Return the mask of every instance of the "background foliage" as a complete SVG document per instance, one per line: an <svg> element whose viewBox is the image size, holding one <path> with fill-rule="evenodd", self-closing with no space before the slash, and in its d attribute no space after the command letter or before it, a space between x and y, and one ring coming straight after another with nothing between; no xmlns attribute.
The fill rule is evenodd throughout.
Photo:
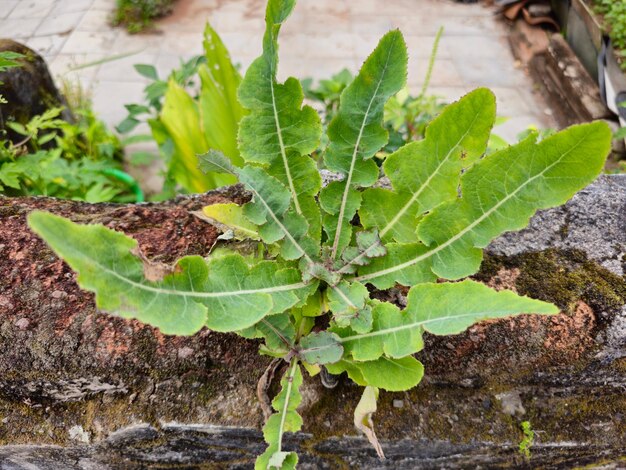
<svg viewBox="0 0 626 470"><path fill-rule="evenodd" d="M116 0L116 8L113 15L112 21L114 25L123 25L131 33L138 33L150 27L155 19L168 15L172 12L175 0Z"/></svg>

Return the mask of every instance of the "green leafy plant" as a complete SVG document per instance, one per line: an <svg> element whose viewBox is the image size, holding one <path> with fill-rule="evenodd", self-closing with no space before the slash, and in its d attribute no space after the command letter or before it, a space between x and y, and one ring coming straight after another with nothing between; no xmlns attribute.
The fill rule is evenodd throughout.
<svg viewBox="0 0 626 470"><path fill-rule="evenodd" d="M23 137L22 141L14 143L0 138L0 194L11 196L42 195L96 202L114 201L119 202L141 201L144 195L135 180L122 170L122 148L119 141L94 114L89 98L78 88L65 84L65 92L74 121L69 122L61 118L62 108L52 108L38 116L34 116L28 123L6 122L7 126Z"/></svg>
<svg viewBox="0 0 626 470"><path fill-rule="evenodd" d="M174 0L116 0L116 8L113 14L112 21L114 26L124 25L129 33L139 33L151 27L155 19L168 15L172 12Z"/></svg>
<svg viewBox="0 0 626 470"><path fill-rule="evenodd" d="M386 101L384 109L384 126L389 134L388 142L381 151L381 157L393 152L406 143L424 138L425 128L444 108L446 104L439 96L427 93L436 59L440 40L444 29L440 28L435 38L423 84L419 94L415 96L410 94L408 87L404 87ZM322 105L322 116L325 126L332 121L339 109L340 98L343 91L353 80L352 74L348 69L344 69L329 79L320 80L318 87L313 87L313 80L309 78L302 80L302 84L306 98ZM329 142L323 140L321 153Z"/></svg>
<svg viewBox="0 0 626 470"><path fill-rule="evenodd" d="M248 112L239 125L239 152L245 164L237 166L216 150L201 157L202 170L233 175L250 191L251 201L242 206L227 204L206 214L234 236L261 239L263 252L245 256L225 247L208 257L186 256L170 267L147 260L134 239L99 225L80 225L48 213L32 212L28 223L77 273L82 288L95 292L98 308L152 325L169 335L192 335L203 327L263 340L260 352L285 361L280 393L271 401L274 411L262 431L269 447L257 460L257 468L294 468L298 455L283 448L284 434L298 431L303 424L298 412L303 367L312 374L324 367L332 374L346 373L356 383L366 387L354 421L378 448L371 420L378 390L401 391L414 387L423 379L423 365L413 356L424 347L423 334L451 335L460 333L476 322L528 313L551 315L559 312L556 306L507 291L498 291L466 278L479 270L484 246L502 233L523 228L535 211L564 203L599 174L610 148L611 132L604 122L576 126L538 142L534 133L520 143L484 157L495 116L495 98L489 90L478 89L448 107L426 128L425 139L407 144L386 158L382 168L391 185L385 188L373 157L388 141L383 123L385 102L405 86L408 56L402 34L397 30L386 33L353 81L343 90L335 117L328 125L323 163L339 177L325 185L310 154L318 148L324 128L316 111L303 104L303 92L298 79L277 80L279 30L294 7L294 0L269 0L262 54L248 69L237 93L241 104ZM406 308L384 301L385 290L400 284L408 288Z"/></svg>
<svg viewBox="0 0 626 470"><path fill-rule="evenodd" d="M154 67L140 64L136 66L137 71L152 81L145 89L146 104L134 104L126 105L129 114L116 130L129 134L142 120L148 123L167 168L166 184L171 188L178 185L186 192L202 192L236 182L233 176L212 172L205 174L198 170L197 155L212 149L219 150L236 165L243 164L237 144L238 124L245 112L237 99L237 89L241 81L241 76L231 61L227 50L216 32L207 23L204 36L205 56L195 57L172 72L167 80L160 80ZM192 92L194 80L199 80L199 88L196 95ZM168 191L166 195L171 195L173 191Z"/></svg>
<svg viewBox="0 0 626 470"><path fill-rule="evenodd" d="M519 444L519 451L526 459L530 459L531 453L531 448L534 443L534 438L535 434L529 421L523 421L520 425L523 435L523 437Z"/></svg>
<svg viewBox="0 0 626 470"><path fill-rule="evenodd" d="M23 55L12 51L0 51L0 72L3 72L11 68L19 67L21 65L17 60L25 57ZM7 102L0 93L0 104L6 104ZM0 80L0 86L2 83Z"/></svg>
<svg viewBox="0 0 626 470"><path fill-rule="evenodd" d="M626 52L626 2L611 0L595 0L596 10L603 15L605 21L608 26L610 36L615 47L618 51L618 57L622 69L626 70L626 61L624 55Z"/></svg>

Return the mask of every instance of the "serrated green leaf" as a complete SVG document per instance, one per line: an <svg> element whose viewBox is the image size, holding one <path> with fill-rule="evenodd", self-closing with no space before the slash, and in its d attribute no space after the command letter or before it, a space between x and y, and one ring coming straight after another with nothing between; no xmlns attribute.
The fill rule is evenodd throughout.
<svg viewBox="0 0 626 470"><path fill-rule="evenodd" d="M610 147L611 131L605 123L598 122L571 127L536 144L534 135L518 144L484 158L462 175L461 182L462 197L438 206L418 224L418 237L424 244L388 246L389 252L385 257L375 259L369 265L359 269L359 275L352 280L370 282L380 288L388 287L395 282L415 281L419 277L428 281L428 274L448 279L458 279L475 273L482 259L482 249L492 240L504 232L521 229L527 225L530 217L539 209L545 209L563 204L578 191L593 181L602 169Z"/></svg>
<svg viewBox="0 0 626 470"><path fill-rule="evenodd" d="M328 127L329 146L324 156L324 161L328 169L345 175L344 189L339 208L338 222L332 247L332 258L337 256L344 226L344 219L351 219L354 214L347 204L358 186L371 186L378 179L378 167L370 158L387 143L388 134L382 125L384 106L385 102L402 88L406 80L407 70L407 55L406 46L401 33L396 30L388 33L382 38L373 53L368 57L354 81L343 90L338 111Z"/></svg>
<svg viewBox="0 0 626 470"><path fill-rule="evenodd" d="M343 352L343 347L339 341L339 337L333 333L322 331L309 334L300 340L300 346L302 349L298 352L301 359L311 364L327 364L336 362L341 359Z"/></svg>
<svg viewBox="0 0 626 470"><path fill-rule="evenodd" d="M449 106L427 127L424 140L409 143L385 159L383 168L391 183L393 190L378 188L368 189L363 193L364 201L359 214L363 227L377 227L384 242L393 241L404 243L413 243L417 241L415 231L419 216L445 201L456 198L462 169L468 167L484 154L495 117L495 99L493 93L486 89L477 89Z"/></svg>
<svg viewBox="0 0 626 470"><path fill-rule="evenodd" d="M238 170L226 156L220 151L212 149L207 152L198 156L198 168L205 173L222 173L236 175Z"/></svg>
<svg viewBox="0 0 626 470"><path fill-rule="evenodd" d="M243 106L250 110L250 114L241 121L239 136L239 148L244 159L249 162L267 165L269 174L281 181L289 191L296 213L303 214L304 210L302 199L311 199L321 188L321 179L314 163L307 155L315 150L319 144L322 128L318 113L310 106L302 106L304 96L300 83L294 78L290 78L283 84L279 84L276 79L278 60L278 46L277 39L282 24L292 11L296 2L288 0L269 0L266 12L266 29L263 41L263 54L253 62L247 71L239 89L239 99ZM320 229L312 225L311 230ZM316 237L313 231L311 236Z"/></svg>
<svg viewBox="0 0 626 470"><path fill-rule="evenodd" d="M238 172L240 181L253 191L254 195L253 200L244 206L244 215L252 222L260 226L259 233L262 239L267 243L275 243L281 241L281 256L286 259L298 259L303 256L312 263L311 257L317 255L319 248L313 239L308 236L308 224L305 218L293 210L288 210L291 204L290 191L276 179L266 173L262 168L248 166Z"/></svg>
<svg viewBox="0 0 626 470"><path fill-rule="evenodd" d="M382 243L378 235L377 230L373 230L357 232L356 236L357 246L350 246L343 250L342 259L345 264L341 271L343 273L353 273L357 266L364 266L370 263L372 258L376 258L381 257L387 254L387 249Z"/></svg>
<svg viewBox="0 0 626 470"><path fill-rule="evenodd" d="M372 309L373 321L371 331L364 334L357 334L347 328L333 328L332 331L342 338L346 357L350 356L357 361L369 361L378 359L383 355L395 358L401 358L420 351L423 347L422 333L423 327L421 321L412 318L416 315L405 312L401 312L399 308L392 304L385 302L376 304Z"/></svg>
<svg viewBox="0 0 626 470"><path fill-rule="evenodd" d="M346 328L334 328L330 330L340 336L346 355L358 361L368 361L375 360L383 355L395 358L401 358L420 351L423 346L422 331L437 335L451 335L460 333L475 323L485 320L508 317L523 314L557 314L560 310L552 304L517 295L511 291L503 291L497 292L482 284L468 280L457 283L432 283L418 284L409 290L407 308L401 312L396 306L388 303L377 303L373 309L373 328L365 334L358 334Z"/></svg>
<svg viewBox="0 0 626 470"><path fill-rule="evenodd" d="M29 226L38 234L79 274L78 281L82 288L96 293L96 302L99 308L126 318L134 318L157 327L165 334L191 335L205 325L216 331L234 331L251 326L269 314L278 313L305 300L316 287L302 283L298 271L291 268L282 268L276 263L266 262L250 267L240 255L234 254L206 261L198 256L190 256L180 259L174 268L151 263L137 256L137 241L100 225L79 225L61 217L42 212L34 212L29 215ZM93 247L107 247L97 251Z"/></svg>
<svg viewBox="0 0 626 470"><path fill-rule="evenodd" d="M328 305L333 315L333 319L336 324L342 327L351 325L353 329L361 331L370 331L372 319L370 307L365 303L369 298L369 293L367 289L363 284L357 283L350 283L343 281L333 288L327 291Z"/></svg>
<svg viewBox="0 0 626 470"><path fill-rule="evenodd" d="M330 183L320 191L319 200L320 207L324 210L323 221L324 230L328 240L335 240L337 253L341 253L349 244L352 237L352 228L349 224L351 218L353 217L361 203L361 193L358 191L348 191L345 202L343 199L346 185L346 181L335 181ZM339 216L343 217L341 238L336 241L336 231L339 225ZM342 204L345 209L341 213Z"/></svg>
<svg viewBox="0 0 626 470"><path fill-rule="evenodd" d="M294 359L285 373L281 381L281 390L271 404L276 411L267 421L263 429L263 434L268 447L264 453L258 457L255 466L255 470L264 470L275 468L282 470L295 467L297 463L297 455L292 452L284 452L282 448L282 440L285 432L296 432L300 430L302 425L302 419L296 410L303 399L299 391L302 384L302 374L298 362Z"/></svg>

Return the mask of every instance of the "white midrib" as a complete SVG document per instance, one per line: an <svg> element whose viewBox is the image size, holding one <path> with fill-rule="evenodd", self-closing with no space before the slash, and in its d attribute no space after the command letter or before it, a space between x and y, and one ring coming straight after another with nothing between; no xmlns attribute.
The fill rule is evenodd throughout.
<svg viewBox="0 0 626 470"><path fill-rule="evenodd" d="M338 339L337 341L341 343L345 343L384 335L393 334L397 332L413 329L420 326L440 322L444 322L453 319L460 319L485 315L489 314L493 315L494 312L474 312L465 314L443 317L434 319L430 319L418 321L412 323L399 326L357 335L349 336Z"/></svg>
<svg viewBox="0 0 626 470"><path fill-rule="evenodd" d="M553 163L536 175L530 178L516 189L516 190L509 194L490 209L482 214L481 216L457 234L449 239L445 242L429 251L413 259L398 265L379 271L352 278L351 281L362 281L379 277L404 269L432 256L454 243L471 231L478 225L488 218L503 205L534 180L541 177L554 166L560 163L563 158L577 147L583 139L571 147L568 151L564 153Z"/></svg>
<svg viewBox="0 0 626 470"><path fill-rule="evenodd" d="M272 71L270 79L270 85L272 100L272 106L280 149L283 162L285 168L285 172L296 210L298 214L302 214L290 169L282 136L282 130L279 119L275 98L273 78L275 73Z"/></svg>
<svg viewBox="0 0 626 470"><path fill-rule="evenodd" d="M394 334L395 333L414 329L421 326L441 322L445 322L454 319L454 320L468 318L481 318L486 315L493 316L495 312L473 312L464 314L443 317L439 318L422 320L394 327L362 334L344 337L340 337L336 339L337 342L343 344L375 337ZM335 343L317 347L314 351L318 351L330 348L335 347ZM506 315L523 314L527 312L507 312Z"/></svg>
<svg viewBox="0 0 626 470"><path fill-rule="evenodd" d="M293 245L296 247L309 263L313 263L311 258L300 245L290 233L284 225L278 218L274 212L267 203L264 199L259 193L259 192L253 189L254 193L258 196L258 198L262 203L274 221L280 228L281 230Z"/></svg>
<svg viewBox="0 0 626 470"><path fill-rule="evenodd" d="M350 190L351 182L360 143L372 104L377 96L378 91L384 79L389 62L390 55L393 48L393 43L389 48L388 56L379 81L367 107L355 144L350 166L349 172L346 179L346 186L343 195L339 213L339 217L331 254L333 260L336 258L339 243L342 230L344 216L348 195Z"/></svg>
<svg viewBox="0 0 626 470"><path fill-rule="evenodd" d="M383 229L379 234L379 238L382 238L400 219L410 207L417 199L423 190L429 185L432 180L438 173L441 168L449 158L454 150L458 147L468 134L478 118L477 114L468 129L458 141L450 150L446 156L438 165L434 171L413 195L409 201ZM366 249L341 268L338 272L344 272L354 264L364 257L366 257L369 250L381 244L380 240L377 240Z"/></svg>
<svg viewBox="0 0 626 470"><path fill-rule="evenodd" d="M293 387L293 381L298 365L297 358L294 358L291 367L291 369L287 378L287 382L286 394L281 414L281 418L278 433L277 452L281 452L282 448L282 439L284 432L285 423L289 405L291 397L291 391Z"/></svg>
<svg viewBox="0 0 626 470"><path fill-rule="evenodd" d="M421 194L430 184L434 177L438 175L440 170L449 159L454 151L460 146L463 141L469 134L478 119L478 114L476 114L471 124L457 142L449 151L443 160L440 161L435 170L431 173L427 179L412 196L407 204L405 204L392 220L381 230L380 235L381 238L396 224Z"/></svg>
<svg viewBox="0 0 626 470"><path fill-rule="evenodd" d="M307 286L304 282L279 286L255 289L245 289L236 291L210 292L185 291L165 289L140 283L123 276L116 272L104 266L97 262L90 260L94 264L103 271L138 289L163 295L180 295L185 297L206 298L214 298L269 293L267 294L289 291L303 288Z"/></svg>
<svg viewBox="0 0 626 470"><path fill-rule="evenodd" d="M300 245L293 237L289 232L285 226L280 221L274 213L266 202L256 190L253 190L265 207L267 211L275 222L280 228L289 240L300 252L305 259L310 263L314 263L312 259L304 250ZM351 308L358 309L347 296L336 286L330 286Z"/></svg>

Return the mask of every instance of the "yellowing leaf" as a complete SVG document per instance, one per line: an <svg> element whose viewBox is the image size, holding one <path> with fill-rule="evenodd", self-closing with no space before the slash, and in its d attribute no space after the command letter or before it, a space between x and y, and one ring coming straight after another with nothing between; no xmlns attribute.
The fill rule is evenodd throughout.
<svg viewBox="0 0 626 470"><path fill-rule="evenodd" d="M354 423L356 428L365 434L368 440L372 445L381 459L385 458L383 450L378 440L374 430L372 416L377 410L377 401L379 393L378 389L375 387L367 386L364 390L361 398L354 411Z"/></svg>
<svg viewBox="0 0 626 470"><path fill-rule="evenodd" d="M259 240L258 227L247 219L243 214L243 208L237 204L233 203L223 203L221 204L214 204L203 207L201 214L205 217L207 221L215 225L223 231L231 230L235 239L240 240L248 239Z"/></svg>

